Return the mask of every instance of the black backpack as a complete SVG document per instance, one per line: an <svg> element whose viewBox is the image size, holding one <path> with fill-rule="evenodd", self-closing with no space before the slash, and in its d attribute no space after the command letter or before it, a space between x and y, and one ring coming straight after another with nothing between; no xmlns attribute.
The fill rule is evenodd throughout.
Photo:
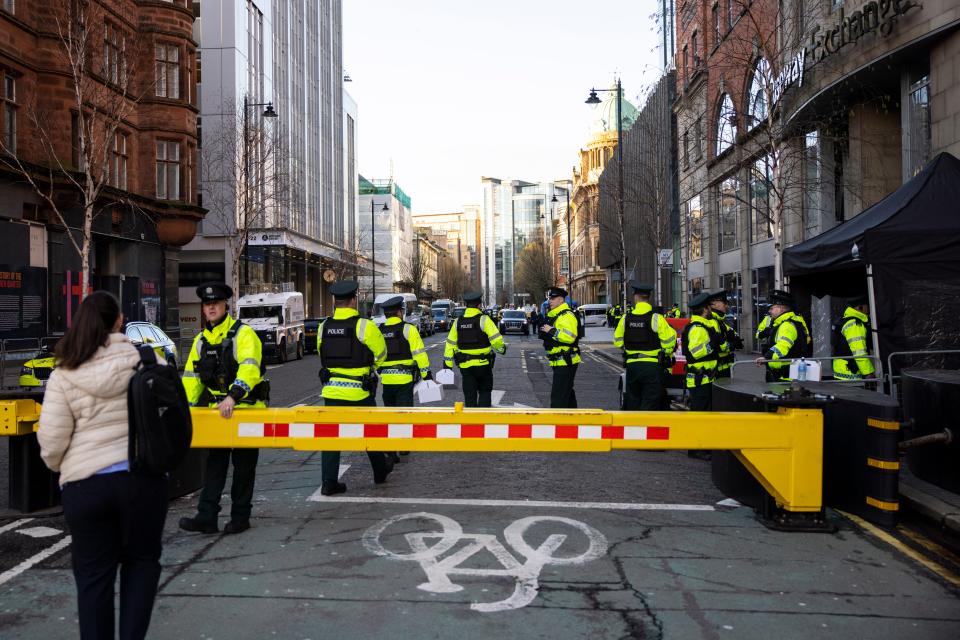
<svg viewBox="0 0 960 640"><path fill-rule="evenodd" d="M140 360L128 387L128 417L129 423L128 454L131 471L149 474L158 474L172 471L178 467L189 450L192 438L192 423L189 405L183 385L175 368L157 364L155 352L148 346L142 345L138 347Z"/></svg>

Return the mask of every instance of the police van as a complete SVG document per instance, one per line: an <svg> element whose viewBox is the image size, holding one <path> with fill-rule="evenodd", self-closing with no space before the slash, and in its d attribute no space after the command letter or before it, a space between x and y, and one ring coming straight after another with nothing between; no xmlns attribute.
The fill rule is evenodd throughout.
<svg viewBox="0 0 960 640"><path fill-rule="evenodd" d="M305 351L304 320L304 306L303 295L297 292L252 294L239 298L237 304L239 319L252 328L261 339L264 358L275 358L280 362L286 362L291 355L301 360Z"/></svg>

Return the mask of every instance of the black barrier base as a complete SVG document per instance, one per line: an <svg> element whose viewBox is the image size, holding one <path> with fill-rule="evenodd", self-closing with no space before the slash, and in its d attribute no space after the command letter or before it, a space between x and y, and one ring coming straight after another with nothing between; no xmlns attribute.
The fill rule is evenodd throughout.
<svg viewBox="0 0 960 640"><path fill-rule="evenodd" d="M778 507L772 497L767 496L756 510L758 520L769 529L788 532L796 532L833 533L837 530L836 526L828 522L824 508L817 512L791 512Z"/></svg>
<svg viewBox="0 0 960 640"><path fill-rule="evenodd" d="M59 475L50 471L40 457L40 450L36 434L9 437L9 507L24 512L31 512L60 505Z"/></svg>

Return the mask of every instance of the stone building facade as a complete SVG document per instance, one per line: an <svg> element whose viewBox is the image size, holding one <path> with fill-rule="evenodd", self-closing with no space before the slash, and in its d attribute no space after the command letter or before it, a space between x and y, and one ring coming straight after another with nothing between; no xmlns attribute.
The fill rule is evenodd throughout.
<svg viewBox="0 0 960 640"><path fill-rule="evenodd" d="M84 39L89 61L83 72L72 75L56 25L64 23L68 4L62 0L3 3L0 7L0 70L3 92L3 150L0 159L0 270L4 295L16 295L19 314L5 313L0 325L0 338L36 338L65 331L80 300L80 257L68 234L80 241L84 218L80 187L85 175L80 148L80 122L95 123L87 141L89 149L102 150L102 162L89 173L108 177L96 205L91 232L90 289L107 289L119 297L127 319L152 321L177 338L179 329L177 266L180 246L190 241L204 213L196 198L197 117L192 8L184 1L145 3L128 0L87 2L88 28L74 33ZM49 204L24 178L26 170L67 219L65 227ZM86 97L83 119L79 118L75 90L77 77Z"/></svg>

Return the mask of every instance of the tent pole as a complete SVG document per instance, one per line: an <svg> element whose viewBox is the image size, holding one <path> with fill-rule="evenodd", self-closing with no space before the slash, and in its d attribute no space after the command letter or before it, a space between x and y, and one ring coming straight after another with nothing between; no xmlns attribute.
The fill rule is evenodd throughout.
<svg viewBox="0 0 960 640"><path fill-rule="evenodd" d="M877 311L872 264L867 264L866 269L868 293L868 299L870 310L871 336L872 340L873 354L876 358L880 370L877 376L881 383L877 385L878 392L882 394L884 385L882 384L884 374L883 369L883 362L880 357L879 340L879 333L877 321ZM892 372L888 372L892 377Z"/></svg>

